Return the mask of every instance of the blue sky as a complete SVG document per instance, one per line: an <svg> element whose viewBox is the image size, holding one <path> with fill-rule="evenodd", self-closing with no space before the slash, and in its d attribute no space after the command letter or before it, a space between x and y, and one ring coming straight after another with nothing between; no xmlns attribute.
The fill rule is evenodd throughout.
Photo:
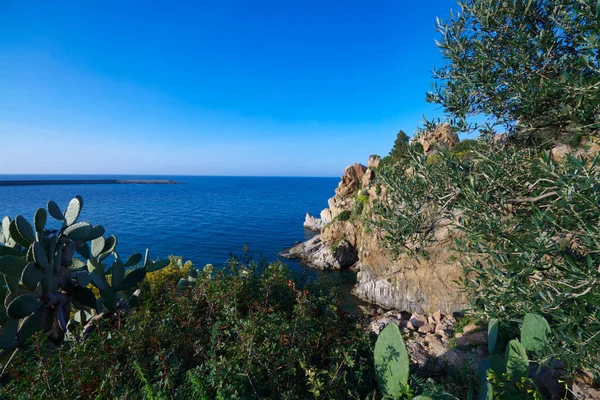
<svg viewBox="0 0 600 400"><path fill-rule="evenodd" d="M0 139L2 154L0 173L214 175L339 176L345 166L355 162L366 162L369 154L388 154L399 128L412 135L423 115L440 117L441 111L423 101L431 81L430 69L443 63L435 44L435 16L447 17L451 8L458 9L454 1L411 2L398 0L364 1L229 1L36 1L0 0Z"/></svg>

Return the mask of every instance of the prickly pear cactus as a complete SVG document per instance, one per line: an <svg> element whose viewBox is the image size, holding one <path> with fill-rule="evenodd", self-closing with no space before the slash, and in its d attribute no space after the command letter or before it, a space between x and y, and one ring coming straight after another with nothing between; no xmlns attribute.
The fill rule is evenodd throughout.
<svg viewBox="0 0 600 400"><path fill-rule="evenodd" d="M543 349L548 343L548 339L551 329L546 319L540 315L531 313L530 313L525 316L521 330L521 342L526 349L530 351L538 351Z"/></svg>
<svg viewBox="0 0 600 400"><path fill-rule="evenodd" d="M374 354L375 371L380 389L384 394L393 398L399 398L408 384L409 370L409 356L398 326L393 323L389 323L379 335L375 345Z"/></svg>
<svg viewBox="0 0 600 400"><path fill-rule="evenodd" d="M517 340L511 340L508 344L506 350L506 371L513 379L517 379L529 376L529 362L525 347Z"/></svg>
<svg viewBox="0 0 600 400"><path fill-rule="evenodd" d="M88 330L93 321L129 308L140 293L134 290L147 273L162 268L168 264L168 260L153 262L148 259L148 252L141 268L131 268L143 261L141 254L133 254L124 263L116 251L117 240L115 236L104 237L104 227L86 222L77 222L83 206L83 199L77 195L69 203L64 213L55 202L49 201L47 209L40 208L35 212L33 227L23 216L18 215L12 220L8 217L3 218L0 233L0 280L3 284L0 288L0 323L2 327L0 334L0 348L7 352L24 345L27 339L36 331L45 331L55 344L59 344L64 340L66 332L75 324L85 325ZM62 225L59 229L51 230L46 229L48 214ZM98 288L100 295L98 299L88 285ZM74 319L70 321L71 307L77 309ZM112 255L113 264L108 267L105 260Z"/></svg>

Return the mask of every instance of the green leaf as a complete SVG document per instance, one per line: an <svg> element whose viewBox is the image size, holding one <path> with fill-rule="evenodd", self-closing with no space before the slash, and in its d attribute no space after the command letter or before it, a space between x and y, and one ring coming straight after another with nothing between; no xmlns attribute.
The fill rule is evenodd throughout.
<svg viewBox="0 0 600 400"><path fill-rule="evenodd" d="M84 261L78 258L74 257L72 260L72 264L71 268L74 269L86 268L87 267L87 263Z"/></svg>
<svg viewBox="0 0 600 400"><path fill-rule="evenodd" d="M15 220L14 220L10 223L9 227L10 235L13 240L18 244L25 248L30 247L28 246L32 243L26 239L22 237L17 228Z"/></svg>
<svg viewBox="0 0 600 400"><path fill-rule="evenodd" d="M548 337L551 331L548 323L545 318L537 314L529 313L525 316L521 330L521 342L526 349L532 351L539 351L548 345Z"/></svg>
<svg viewBox="0 0 600 400"><path fill-rule="evenodd" d="M37 309L34 313L25 318L23 322L18 330L17 335L17 341L20 347L24 345L27 340L35 333L44 330L44 324L49 309L42 307Z"/></svg>
<svg viewBox="0 0 600 400"><path fill-rule="evenodd" d="M493 389L492 384L488 381L487 381L483 383L481 387L478 395L477 400L493 400Z"/></svg>
<svg viewBox="0 0 600 400"><path fill-rule="evenodd" d="M25 267L27 263L24 256L15 256L7 255L0 257L0 272L3 274L8 276L20 278Z"/></svg>
<svg viewBox="0 0 600 400"><path fill-rule="evenodd" d="M96 309L97 304L97 300L95 295L94 295L93 291L85 287L76 287L73 292L74 299L83 305L91 308Z"/></svg>
<svg viewBox="0 0 600 400"><path fill-rule="evenodd" d="M0 256L10 255L15 256L22 256L23 254L19 251L11 247L0 245Z"/></svg>
<svg viewBox="0 0 600 400"><path fill-rule="evenodd" d="M15 224L20 235L24 239L28 242L28 245L23 247L28 247L30 243L34 242L36 238L32 227L30 223L21 215L17 215L15 219Z"/></svg>
<svg viewBox="0 0 600 400"><path fill-rule="evenodd" d="M494 351L496 344L498 333L498 320L496 319L491 319L488 324L488 350L491 355Z"/></svg>
<svg viewBox="0 0 600 400"><path fill-rule="evenodd" d="M125 263L125 266L134 266L140 263L142 259L142 255L139 253L134 253L129 257Z"/></svg>
<svg viewBox="0 0 600 400"><path fill-rule="evenodd" d="M144 278L146 274L146 270L143 268L139 268L134 270L127 274L119 286L115 286L115 290L119 291L122 290L126 290L134 287L140 283Z"/></svg>
<svg viewBox="0 0 600 400"><path fill-rule="evenodd" d="M19 287L19 283L20 277L11 276L3 274L2 276L3 276L5 283L10 293L15 293Z"/></svg>
<svg viewBox="0 0 600 400"><path fill-rule="evenodd" d="M506 369L508 374L514 379L518 379L526 377L529 375L529 363L525 347L517 340L511 340L508 344L506 350Z"/></svg>
<svg viewBox="0 0 600 400"><path fill-rule="evenodd" d="M67 209L64 214L66 224L69 226L75 223L79 216L83 205L83 199L78 195L69 202ZM87 234L91 233L91 228L90 230ZM81 241L83 239L76 239Z"/></svg>
<svg viewBox="0 0 600 400"><path fill-rule="evenodd" d="M47 222L47 213L45 209L41 208L39 208L36 212L34 216L34 221L35 231L39 233L40 240L42 236Z"/></svg>
<svg viewBox="0 0 600 400"><path fill-rule="evenodd" d="M120 259L116 259L113 264L112 267L112 286L116 288L120 286L124 279L125 275L125 268L121 260Z"/></svg>
<svg viewBox="0 0 600 400"><path fill-rule="evenodd" d="M2 326L2 330L0 333L0 348L6 350L11 349L15 347L16 337L18 329L19 321L14 319L7 319Z"/></svg>
<svg viewBox="0 0 600 400"><path fill-rule="evenodd" d="M87 285L91 282L91 278L88 272L80 272L76 274L75 278L78 285L83 288L89 286Z"/></svg>
<svg viewBox="0 0 600 400"><path fill-rule="evenodd" d="M504 360L500 355L496 354L492 354L489 358L489 367L495 374L498 377L505 373L506 373L506 364Z"/></svg>
<svg viewBox="0 0 600 400"><path fill-rule="evenodd" d="M101 289L100 291L103 301L104 306L109 310L111 311L115 311L117 303L116 292L113 288L108 287L105 289Z"/></svg>
<svg viewBox="0 0 600 400"><path fill-rule="evenodd" d="M100 236L92 241L92 246L91 253L92 257L97 258L102 252L105 246L105 241L104 237Z"/></svg>
<svg viewBox="0 0 600 400"><path fill-rule="evenodd" d="M393 323L389 323L381 332L378 337L374 350L374 359L376 376L380 389L385 395L397 398L399 397L408 383L409 367L409 358L406 346L397 325Z"/></svg>
<svg viewBox="0 0 600 400"><path fill-rule="evenodd" d="M4 242L8 242L10 238L10 225L11 221L10 218L11 217L5 216L2 221L2 233L4 238Z"/></svg>
<svg viewBox="0 0 600 400"><path fill-rule="evenodd" d="M51 216L56 219L62 221L64 221L64 216L62 212L59 207L54 201L50 200L47 205L47 208Z"/></svg>
<svg viewBox="0 0 600 400"><path fill-rule="evenodd" d="M21 279L23 285L29 288L35 288L38 283L40 282L43 277L43 271L39 269L35 263L28 263L23 270L22 274Z"/></svg>
<svg viewBox="0 0 600 400"><path fill-rule="evenodd" d="M90 248L88 244L89 243L83 243L83 245L78 247L77 248L76 250L78 254L80 254L83 258L87 259L91 258Z"/></svg>
<svg viewBox="0 0 600 400"><path fill-rule="evenodd" d="M10 318L17 319L21 319L27 317L40 307L43 303L38 299L36 295L32 294L24 294L19 296L10 303L7 308L7 313Z"/></svg>
<svg viewBox="0 0 600 400"><path fill-rule="evenodd" d="M91 233L85 238L85 241L92 241L104 235L105 231L104 227L100 225L95 225L97 226L93 226Z"/></svg>
<svg viewBox="0 0 600 400"><path fill-rule="evenodd" d="M47 269L52 269L52 265L51 265L45 252L39 242L34 242L32 246L34 260L40 268L44 270Z"/></svg>
<svg viewBox="0 0 600 400"><path fill-rule="evenodd" d="M89 223L85 222L80 222L69 226L65 229L63 233L67 236L74 241L82 241L91 233L92 227Z"/></svg>
<svg viewBox="0 0 600 400"><path fill-rule="evenodd" d="M160 260L153 262L151 262L145 267L147 273L157 271L163 268L164 268L170 264L170 260L166 259L164 260Z"/></svg>
<svg viewBox="0 0 600 400"><path fill-rule="evenodd" d="M112 235L105 239L105 245L102 251L102 255L108 255L114 251L116 247L118 241L116 237L117 236Z"/></svg>

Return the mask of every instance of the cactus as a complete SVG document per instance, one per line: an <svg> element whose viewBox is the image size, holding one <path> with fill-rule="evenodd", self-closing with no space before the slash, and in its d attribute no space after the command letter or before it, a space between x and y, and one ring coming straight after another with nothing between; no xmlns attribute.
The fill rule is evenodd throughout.
<svg viewBox="0 0 600 400"><path fill-rule="evenodd" d="M550 327L546 319L537 314L529 313L525 316L521 330L521 342L526 349L530 351L538 351L543 349L548 343L548 337L550 333Z"/></svg>
<svg viewBox="0 0 600 400"><path fill-rule="evenodd" d="M94 322L129 308L137 301L139 290L134 291L147 272L158 270L168 264L168 260L152 262L148 258L148 252L142 267L126 271L126 268L139 264L142 258L138 253L131 255L124 264L116 251L117 240L115 236L103 237L105 230L101 225L93 226L86 222L77 222L83 206L83 199L78 195L69 202L64 214L54 201L48 202L47 211L41 207L35 212L33 227L23 216L17 215L13 221L8 217L3 218L0 233L0 277L6 285L0 288L0 323L2 327L0 334L0 347L6 354L25 345L28 338L35 332L42 331L46 332L51 341L58 345L65 339L65 335L78 324L84 326L84 335L92 331ZM63 224L58 231L50 231L46 229L48 214ZM109 269L103 261L112 254L114 260ZM90 283L100 291L99 299L89 287ZM70 321L71 307L77 308L76 316Z"/></svg>
<svg viewBox="0 0 600 400"><path fill-rule="evenodd" d="M480 374L482 385L478 399L483 399L490 398L493 388L492 383L488 381L488 377L497 377L514 381L519 381L529 376L529 360L527 354L527 350L532 351L538 351L543 349L548 343L548 337L550 333L550 328L548 323L545 318L537 314L529 313L524 318L520 333L521 341L515 340L511 340L507 345L504 357L497 354L492 354L495 347L498 333L498 321L494 319L490 320L488 327L488 343L490 351L490 357L482 360L480 364Z"/></svg>
<svg viewBox="0 0 600 400"><path fill-rule="evenodd" d="M488 324L488 351L491 355L493 353L495 348L498 334L498 320L496 319L491 319Z"/></svg>
<svg viewBox="0 0 600 400"><path fill-rule="evenodd" d="M393 398L399 398L403 393L408 384L409 370L409 357L406 346L404 342L397 324L392 323L387 325L379 335L375 345L374 354L374 361L377 379L380 389L384 394Z"/></svg>

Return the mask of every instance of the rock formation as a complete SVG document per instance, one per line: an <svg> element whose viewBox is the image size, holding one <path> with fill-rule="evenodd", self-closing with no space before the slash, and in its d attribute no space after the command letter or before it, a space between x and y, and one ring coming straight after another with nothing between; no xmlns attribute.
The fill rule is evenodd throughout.
<svg viewBox="0 0 600 400"><path fill-rule="evenodd" d="M453 148L459 141L457 133L453 132L449 123L444 123L429 131L424 132L416 138L416 141L422 145L425 156L434 155L439 147Z"/></svg>
<svg viewBox="0 0 600 400"><path fill-rule="evenodd" d="M367 167L361 164L353 164L346 168L334 196L328 200L329 207L321 212L321 220L317 222L314 217L310 217L310 226L322 226L320 234L307 242L297 245L281 255L291 258L298 258L310 266L323 269L338 269L351 268L358 271L354 294L363 299L387 308L404 310L415 313L439 311L450 314L466 307L466 301L456 282L462 277L462 270L457 262L458 256L451 251L452 233L446 223L439 224L435 233L436 241L427 247L428 258L418 260L405 255L395 257L382 243L383 232L368 224L363 218L338 218L342 212L367 215L377 198L385 195L385 188L378 185L375 181L380 158L371 156ZM423 147L432 152L437 146L433 140L440 140L443 145L453 146L459 139L443 125L425 138Z"/></svg>
<svg viewBox="0 0 600 400"><path fill-rule="evenodd" d="M307 213L305 219L303 226L303 227L313 231L320 232L324 225L324 223L322 219L314 217Z"/></svg>

